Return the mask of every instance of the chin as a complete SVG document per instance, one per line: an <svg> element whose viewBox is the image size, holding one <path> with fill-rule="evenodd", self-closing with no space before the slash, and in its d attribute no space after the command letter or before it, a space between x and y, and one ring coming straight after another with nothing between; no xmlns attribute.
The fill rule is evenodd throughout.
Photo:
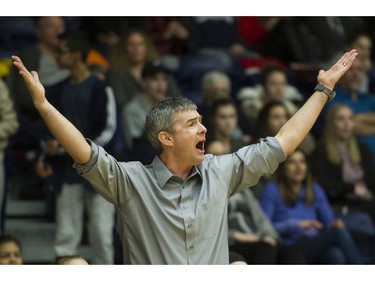
<svg viewBox="0 0 375 281"><path fill-rule="evenodd" d="M192 165L198 165L202 163L204 159L204 154L202 157L198 157L195 159L194 160L194 164Z"/></svg>

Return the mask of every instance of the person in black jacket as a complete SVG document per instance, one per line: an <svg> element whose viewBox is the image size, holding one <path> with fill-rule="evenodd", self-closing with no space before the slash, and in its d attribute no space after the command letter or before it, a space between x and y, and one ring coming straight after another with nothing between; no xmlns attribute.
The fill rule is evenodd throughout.
<svg viewBox="0 0 375 281"><path fill-rule="evenodd" d="M375 171L371 153L366 144L357 142L354 132L354 119L352 110L346 104L337 104L332 107L327 116L324 136L311 155L311 164L313 173L326 192L330 202L336 210L345 213L348 211L359 210L366 212L375 220L375 203L374 199L375 191Z"/></svg>
<svg viewBox="0 0 375 281"><path fill-rule="evenodd" d="M46 161L50 166L45 163L37 167L49 167L49 173L43 173L52 176L52 183L56 196L56 233L54 246L55 256L77 255L85 223L84 213L86 208L88 223L88 239L93 253L92 264L113 264L114 253L112 232L114 227L114 207L92 189L91 185L77 174L72 167L72 159L53 137L46 141ZM81 130L89 139L101 143L105 148L109 145L114 135L116 128L116 106L113 91L106 83L91 72L86 62L87 55L91 47L85 39L85 34L80 32L63 33L59 36L58 53L58 62L61 68L70 70L71 76L48 93L52 105L65 114L66 118Z"/></svg>

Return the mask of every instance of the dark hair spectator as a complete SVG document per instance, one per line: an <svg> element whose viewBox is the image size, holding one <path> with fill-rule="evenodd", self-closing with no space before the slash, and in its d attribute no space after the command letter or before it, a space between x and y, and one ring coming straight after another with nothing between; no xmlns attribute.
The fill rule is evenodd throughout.
<svg viewBox="0 0 375 281"><path fill-rule="evenodd" d="M14 237L10 235L2 234L4 235L0 235L0 265L18 265L23 264L22 251L21 243Z"/></svg>
<svg viewBox="0 0 375 281"><path fill-rule="evenodd" d="M361 256L349 232L340 218L336 220L323 190L319 185L312 181L306 157L302 151L297 149L294 153L291 154L285 162L281 163L276 173L276 180L265 185L260 199L262 207L280 236L281 240L285 243L292 245L298 246L302 251L308 264L359 264L363 263Z"/></svg>

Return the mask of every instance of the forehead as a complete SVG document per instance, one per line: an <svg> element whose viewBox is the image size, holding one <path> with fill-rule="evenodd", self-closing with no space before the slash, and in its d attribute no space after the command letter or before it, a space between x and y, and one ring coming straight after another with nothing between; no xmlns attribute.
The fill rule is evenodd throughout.
<svg viewBox="0 0 375 281"><path fill-rule="evenodd" d="M348 107L345 106L338 108L336 113L335 116L348 115L352 115L352 110Z"/></svg>
<svg viewBox="0 0 375 281"><path fill-rule="evenodd" d="M178 111L174 113L174 119L176 123L184 123L190 120L202 116L195 110L185 110L183 111Z"/></svg>
<svg viewBox="0 0 375 281"><path fill-rule="evenodd" d="M278 114L287 114L286 108L282 105L276 105L270 109L269 114L269 115Z"/></svg>
<svg viewBox="0 0 375 281"><path fill-rule="evenodd" d="M0 246L0 252L9 251L19 251L20 249L19 247L15 242L11 241L6 243L5 243Z"/></svg>
<svg viewBox="0 0 375 281"><path fill-rule="evenodd" d="M288 159L293 160L300 160L305 159L305 158L304 154L300 151L296 150L298 151L296 151L291 155L290 155Z"/></svg>
<svg viewBox="0 0 375 281"><path fill-rule="evenodd" d="M161 79L165 79L163 80L167 79L167 73L164 71L161 70L153 74L149 75L145 77L144 78L145 82L150 81Z"/></svg>
<svg viewBox="0 0 375 281"><path fill-rule="evenodd" d="M64 20L60 17L44 17L40 19L38 25L40 27L48 27L52 25L59 25L64 26Z"/></svg>
<svg viewBox="0 0 375 281"><path fill-rule="evenodd" d="M217 113L223 114L226 113L232 113L236 112L236 108L234 104L224 104L226 105L222 105L217 108Z"/></svg>

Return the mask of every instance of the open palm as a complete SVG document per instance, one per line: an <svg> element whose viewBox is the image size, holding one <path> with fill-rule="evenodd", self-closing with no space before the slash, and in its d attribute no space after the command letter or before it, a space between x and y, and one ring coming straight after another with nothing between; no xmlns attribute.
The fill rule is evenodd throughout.
<svg viewBox="0 0 375 281"><path fill-rule="evenodd" d="M15 56L12 56L13 63L18 69L20 74L23 78L25 82L27 88L31 96L35 106L42 105L45 100L45 90L39 79L37 72L33 71L30 72L24 65L22 61L19 57Z"/></svg>
<svg viewBox="0 0 375 281"><path fill-rule="evenodd" d="M354 48L350 51L345 53L331 68L326 71L322 70L320 70L317 78L319 84L320 83L321 83L327 87L332 90L337 81L344 75L351 66L355 58L358 54L358 53Z"/></svg>

